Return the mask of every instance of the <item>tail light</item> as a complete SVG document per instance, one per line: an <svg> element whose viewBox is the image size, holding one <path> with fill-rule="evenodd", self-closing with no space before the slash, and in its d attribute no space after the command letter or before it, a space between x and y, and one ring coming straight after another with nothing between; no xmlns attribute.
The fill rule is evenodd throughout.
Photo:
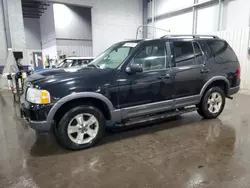
<svg viewBox="0 0 250 188"><path fill-rule="evenodd" d="M241 68L239 63L237 71L237 78L240 78L241 76Z"/></svg>

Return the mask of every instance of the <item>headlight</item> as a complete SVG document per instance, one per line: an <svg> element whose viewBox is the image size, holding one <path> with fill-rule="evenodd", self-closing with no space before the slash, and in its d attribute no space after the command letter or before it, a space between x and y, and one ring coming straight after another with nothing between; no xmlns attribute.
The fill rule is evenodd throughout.
<svg viewBox="0 0 250 188"><path fill-rule="evenodd" d="M39 104L46 104L50 103L50 96L49 92L45 90L41 90L33 88L28 88L26 96L26 100L32 103Z"/></svg>

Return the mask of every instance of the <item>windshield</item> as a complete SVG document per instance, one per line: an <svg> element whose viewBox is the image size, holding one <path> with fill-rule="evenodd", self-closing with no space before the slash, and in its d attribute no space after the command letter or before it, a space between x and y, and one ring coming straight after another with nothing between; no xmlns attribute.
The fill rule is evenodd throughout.
<svg viewBox="0 0 250 188"><path fill-rule="evenodd" d="M74 61L70 59L66 59L64 60L60 63L59 63L57 67L60 68L66 68L71 66L73 62Z"/></svg>
<svg viewBox="0 0 250 188"><path fill-rule="evenodd" d="M108 49L94 60L88 65L93 65L97 67L102 69L109 68L114 69L118 67L131 52L134 47L136 47L137 43L135 42L122 42L124 43L119 43L114 45Z"/></svg>

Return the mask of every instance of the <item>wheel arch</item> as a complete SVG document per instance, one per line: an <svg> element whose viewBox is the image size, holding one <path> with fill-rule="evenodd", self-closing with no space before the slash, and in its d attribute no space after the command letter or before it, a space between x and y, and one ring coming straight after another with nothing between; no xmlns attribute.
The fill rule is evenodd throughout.
<svg viewBox="0 0 250 188"><path fill-rule="evenodd" d="M108 111L104 116L109 119L111 118L111 114L114 110L114 108L111 102L108 98L101 94L92 92L80 92L82 93L77 93L71 94L62 98L56 102L54 106L51 109L47 117L47 122L53 122L54 120L54 118L58 111L64 106L72 102L72 103L78 101L83 101L83 100L91 102L91 101L95 101L99 102L100 105L104 105L103 108Z"/></svg>
<svg viewBox="0 0 250 188"><path fill-rule="evenodd" d="M216 76L214 77L213 77L206 82L202 89L200 93L201 97L202 97L207 90L208 89L212 87L213 86L218 86L222 88L225 93L226 97L228 95L229 87L230 89L230 84L227 78L223 76Z"/></svg>

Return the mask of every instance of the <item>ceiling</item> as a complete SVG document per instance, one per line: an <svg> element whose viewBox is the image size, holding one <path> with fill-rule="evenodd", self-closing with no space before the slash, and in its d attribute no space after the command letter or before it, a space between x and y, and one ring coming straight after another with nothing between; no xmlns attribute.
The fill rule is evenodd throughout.
<svg viewBox="0 0 250 188"><path fill-rule="evenodd" d="M50 4L47 0L22 0L22 7L23 17L26 18L40 18L40 17L44 12Z"/></svg>

